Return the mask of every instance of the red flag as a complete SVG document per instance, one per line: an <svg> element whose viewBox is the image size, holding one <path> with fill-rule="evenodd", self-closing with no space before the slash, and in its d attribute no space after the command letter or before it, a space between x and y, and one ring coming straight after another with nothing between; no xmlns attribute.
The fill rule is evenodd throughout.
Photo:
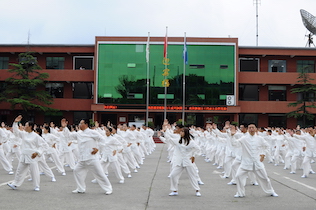
<svg viewBox="0 0 316 210"><path fill-rule="evenodd" d="M167 31L167 27L166 29L166 33L164 41L164 58L167 58L167 50L168 44Z"/></svg>

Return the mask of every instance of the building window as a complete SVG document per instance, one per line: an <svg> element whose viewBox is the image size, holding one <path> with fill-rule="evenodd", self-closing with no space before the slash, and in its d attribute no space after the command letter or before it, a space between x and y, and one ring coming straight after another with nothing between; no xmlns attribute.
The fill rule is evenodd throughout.
<svg viewBox="0 0 316 210"><path fill-rule="evenodd" d="M286 86L268 86L269 94L269 101L286 101Z"/></svg>
<svg viewBox="0 0 316 210"><path fill-rule="evenodd" d="M256 123L254 124L258 125L258 114L239 114L239 124L247 124L247 125L251 123Z"/></svg>
<svg viewBox="0 0 316 210"><path fill-rule="evenodd" d="M48 91L50 95L54 98L63 98L64 88L64 84L62 83L46 83L45 85L47 93Z"/></svg>
<svg viewBox="0 0 316 210"><path fill-rule="evenodd" d="M47 57L46 60L46 69L64 69L64 64L65 58L63 57Z"/></svg>
<svg viewBox="0 0 316 210"><path fill-rule="evenodd" d="M284 60L269 60L269 72L286 72L286 61Z"/></svg>
<svg viewBox="0 0 316 210"><path fill-rule="evenodd" d="M205 67L205 65L199 64L195 64L193 65L189 65L189 68L192 69L204 69Z"/></svg>
<svg viewBox="0 0 316 210"><path fill-rule="evenodd" d="M258 85L239 85L239 100L246 101L258 101L259 99L259 90Z"/></svg>
<svg viewBox="0 0 316 210"><path fill-rule="evenodd" d="M79 124L82 119L86 119L90 120L91 119L92 121L92 112L84 111L77 111L75 112L74 113L74 124ZM90 123L89 124L90 126Z"/></svg>
<svg viewBox="0 0 316 210"><path fill-rule="evenodd" d="M94 57L92 56L75 56L74 59L74 69L77 70L93 70L93 61Z"/></svg>
<svg viewBox="0 0 316 210"><path fill-rule="evenodd" d="M297 72L304 73L314 73L315 71L315 62L312 60L298 60L297 63Z"/></svg>
<svg viewBox="0 0 316 210"><path fill-rule="evenodd" d="M9 61L9 57L0 57L0 69L8 69Z"/></svg>
<svg viewBox="0 0 316 210"><path fill-rule="evenodd" d="M73 91L73 98L86 99L92 99L93 97L93 83L89 82L79 82L77 83L72 83Z"/></svg>
<svg viewBox="0 0 316 210"><path fill-rule="evenodd" d="M305 101L314 102L315 100L315 93L313 92L311 93L306 93L305 98L303 93L297 93L297 101L302 101L300 100Z"/></svg>
<svg viewBox="0 0 316 210"><path fill-rule="evenodd" d="M240 72L258 72L259 70L259 59L257 58L240 58L239 61L239 66Z"/></svg>
<svg viewBox="0 0 316 210"><path fill-rule="evenodd" d="M286 115L282 114L269 114L268 117L268 122L270 127L279 127L286 128L287 126L287 119Z"/></svg>

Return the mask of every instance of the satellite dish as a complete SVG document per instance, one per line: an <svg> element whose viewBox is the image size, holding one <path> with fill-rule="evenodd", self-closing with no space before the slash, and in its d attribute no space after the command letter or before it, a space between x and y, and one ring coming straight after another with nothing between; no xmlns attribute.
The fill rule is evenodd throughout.
<svg viewBox="0 0 316 210"><path fill-rule="evenodd" d="M313 42L313 38L312 36L316 34L316 17L311 14L305 10L301 9L300 11L302 19L304 25L310 32L310 34L306 36L308 36L308 43L307 43L309 46L309 48L311 44L315 46Z"/></svg>

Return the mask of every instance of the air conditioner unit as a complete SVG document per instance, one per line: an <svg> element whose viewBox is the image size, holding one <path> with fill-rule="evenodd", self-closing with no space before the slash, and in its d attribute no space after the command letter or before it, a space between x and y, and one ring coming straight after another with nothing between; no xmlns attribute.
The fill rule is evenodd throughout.
<svg viewBox="0 0 316 210"><path fill-rule="evenodd" d="M235 96L233 95L226 95L226 105L229 106L235 106Z"/></svg>

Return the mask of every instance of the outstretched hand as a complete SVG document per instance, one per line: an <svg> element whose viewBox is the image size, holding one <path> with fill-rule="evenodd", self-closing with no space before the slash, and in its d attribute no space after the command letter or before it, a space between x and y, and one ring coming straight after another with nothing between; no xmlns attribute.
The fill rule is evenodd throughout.
<svg viewBox="0 0 316 210"><path fill-rule="evenodd" d="M23 115L20 115L16 117L14 121L15 122L20 122L23 117L21 116Z"/></svg>

